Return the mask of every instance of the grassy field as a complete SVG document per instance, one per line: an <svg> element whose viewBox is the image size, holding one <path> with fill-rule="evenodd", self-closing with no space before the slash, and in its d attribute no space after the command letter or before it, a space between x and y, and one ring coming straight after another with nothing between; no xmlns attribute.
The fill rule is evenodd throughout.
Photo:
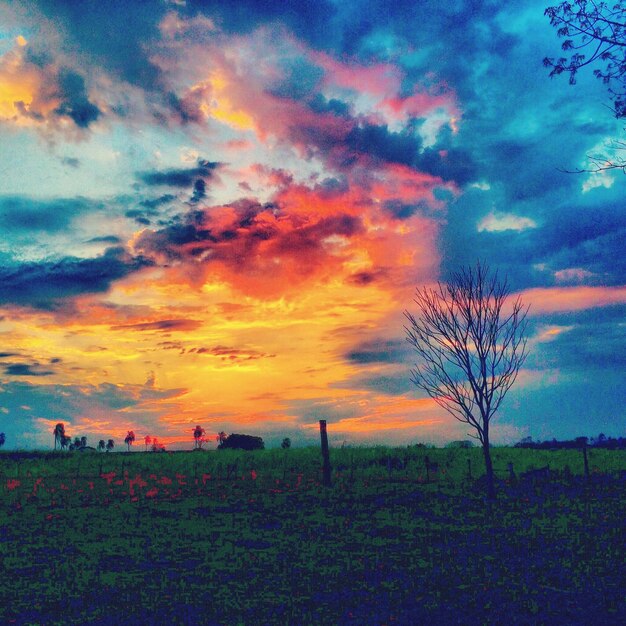
<svg viewBox="0 0 626 626"><path fill-rule="evenodd" d="M589 450L590 478L584 479L582 454L577 450L544 451L495 448L492 455L499 480L497 502L486 503L481 482L482 463L480 449L377 448L332 449L333 487L323 488L318 449L269 450L247 454L229 451L159 454L142 452L102 454L60 453L17 458L14 453L0 453L0 554L1 560L0 623L31 624L422 624L502 624L619 624L626 613L625 583L626 451ZM550 478L508 480L507 463L512 462L517 476L529 469L550 466ZM440 469L426 475L425 456Z"/></svg>

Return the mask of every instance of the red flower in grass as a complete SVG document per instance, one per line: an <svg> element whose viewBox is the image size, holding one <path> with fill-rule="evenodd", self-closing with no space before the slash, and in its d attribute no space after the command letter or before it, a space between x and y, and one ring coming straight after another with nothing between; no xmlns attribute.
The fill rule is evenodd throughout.
<svg viewBox="0 0 626 626"><path fill-rule="evenodd" d="M116 472L110 471L112 472L104 473L100 474L100 477L105 480L106 480L108 485L110 485L113 479L116 475Z"/></svg>
<svg viewBox="0 0 626 626"><path fill-rule="evenodd" d="M6 487L8 491L12 491L19 487L21 485L21 481L17 479L7 479L6 486Z"/></svg>
<svg viewBox="0 0 626 626"><path fill-rule="evenodd" d="M129 481L129 490L131 495L134 495L134 487L136 486L140 488L146 487L148 483L144 480L142 478L138 473L134 478Z"/></svg>
<svg viewBox="0 0 626 626"><path fill-rule="evenodd" d="M148 498L153 498L157 496L158 494L158 489L155 487L153 487L153 488L146 492L145 497Z"/></svg>

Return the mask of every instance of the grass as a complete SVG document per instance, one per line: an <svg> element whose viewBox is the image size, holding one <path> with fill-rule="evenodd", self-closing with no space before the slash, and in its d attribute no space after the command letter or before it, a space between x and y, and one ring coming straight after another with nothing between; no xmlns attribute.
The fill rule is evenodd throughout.
<svg viewBox="0 0 626 626"><path fill-rule="evenodd" d="M516 473L547 465L555 471L548 481L500 481L496 503L485 502L479 476L483 468L480 449L464 450L376 447L332 450L333 488L322 488L319 450L313 448L254 452L59 454L18 459L10 453L0 453L0 552L4 577L0 592L0 622L22 624L319 624L520 623L617 624L626 611L622 573L625 554L626 483L619 473L626 468L625 451L589 450L592 477L584 480L582 454L576 450L544 451L495 448L493 454L498 476L508 477L507 463L512 462ZM435 480L426 483L425 456L440 466ZM467 478L469 458L474 478Z"/></svg>

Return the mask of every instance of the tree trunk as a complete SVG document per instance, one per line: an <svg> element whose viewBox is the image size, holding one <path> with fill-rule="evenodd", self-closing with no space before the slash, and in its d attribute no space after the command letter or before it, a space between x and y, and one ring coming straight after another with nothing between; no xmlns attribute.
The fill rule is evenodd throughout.
<svg viewBox="0 0 626 626"><path fill-rule="evenodd" d="M483 451L485 463L487 492L487 496L489 500L494 500L496 497L495 492L493 468L490 452L488 435L485 431L483 438Z"/></svg>

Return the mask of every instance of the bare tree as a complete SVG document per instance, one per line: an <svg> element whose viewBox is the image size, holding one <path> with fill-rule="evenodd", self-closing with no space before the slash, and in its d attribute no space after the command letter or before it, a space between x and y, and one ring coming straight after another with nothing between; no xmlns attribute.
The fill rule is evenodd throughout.
<svg viewBox="0 0 626 626"><path fill-rule="evenodd" d="M514 381L527 355L525 334L527 309L518 297L507 305L509 289L506 279L500 280L497 273L491 274L487 266L478 262L475 267L462 268L446 283L439 282L437 289L421 288L416 290L415 302L419 313L418 317L405 310L408 324L405 328L407 341L413 346L418 356L418 363L411 372L411 380L457 420L472 426L476 433L469 435L481 441L485 462L488 498L493 499L495 494L489 437L490 422Z"/></svg>
<svg viewBox="0 0 626 626"><path fill-rule="evenodd" d="M561 45L562 50L570 55L557 58L547 57L542 60L545 66L551 68L550 78L564 73L569 75L569 84L575 84L578 71L587 66L595 65L593 72L608 88L613 105L613 111L616 118L626 118L626 4L623 0L609 3L590 0L575 0L571 2L566 0L557 5L546 8L545 14L549 19L551 25L557 29L557 35L564 39ZM619 169L626 173L626 159L619 153L626 148L625 142L614 140L607 145L607 154L587 154L591 167L587 169L565 170L571 173L596 172Z"/></svg>

